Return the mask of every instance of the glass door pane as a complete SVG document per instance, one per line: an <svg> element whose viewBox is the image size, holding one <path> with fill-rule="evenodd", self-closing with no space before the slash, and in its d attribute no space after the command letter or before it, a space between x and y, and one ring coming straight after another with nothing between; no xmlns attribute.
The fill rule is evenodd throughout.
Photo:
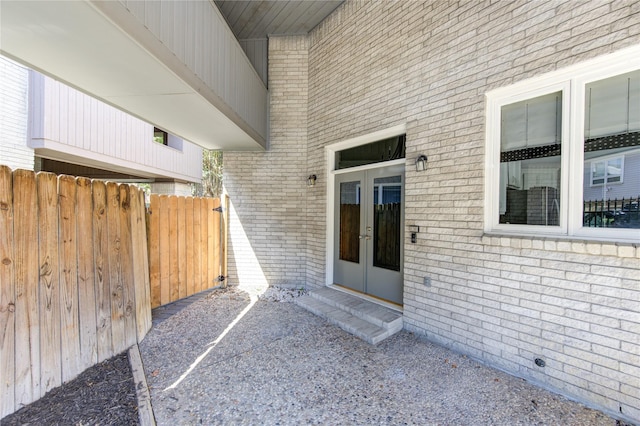
<svg viewBox="0 0 640 426"><path fill-rule="evenodd" d="M401 206L401 195L402 191L401 180L401 176L393 176L374 179L373 194L373 262L373 266L400 272L401 221L402 217Z"/></svg>
<svg viewBox="0 0 640 426"><path fill-rule="evenodd" d="M359 263L360 257L360 218L361 214L360 195L360 181L351 181L340 183L340 208L339 231L339 259L355 263Z"/></svg>

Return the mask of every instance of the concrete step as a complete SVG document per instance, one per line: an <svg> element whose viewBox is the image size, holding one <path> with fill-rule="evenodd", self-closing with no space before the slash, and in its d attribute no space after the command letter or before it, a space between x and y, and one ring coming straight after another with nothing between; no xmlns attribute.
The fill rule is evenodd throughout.
<svg viewBox="0 0 640 426"><path fill-rule="evenodd" d="M398 332L402 329L402 314L393 310L340 291L328 288L322 288L302 297L296 298L296 303L300 306L321 317L333 324L371 344L376 344Z"/></svg>
<svg viewBox="0 0 640 426"><path fill-rule="evenodd" d="M388 330L398 331L402 329L403 321L401 313L342 291L336 290L329 287L325 287L320 289L312 291L311 296L328 304L339 308L367 321Z"/></svg>

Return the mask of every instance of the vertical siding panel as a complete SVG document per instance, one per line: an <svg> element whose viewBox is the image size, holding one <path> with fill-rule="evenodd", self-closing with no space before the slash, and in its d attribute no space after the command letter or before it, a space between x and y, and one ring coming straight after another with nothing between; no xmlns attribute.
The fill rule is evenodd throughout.
<svg viewBox="0 0 640 426"><path fill-rule="evenodd" d="M60 336L63 342L62 349L62 378L64 382L76 377L81 371L80 360L80 333L78 300L76 222L76 186L74 178L70 176L62 176L58 179L59 205L58 227L59 239L60 267L60 295L61 325L62 331Z"/></svg>
<svg viewBox="0 0 640 426"><path fill-rule="evenodd" d="M173 27L174 17L175 16L174 12L175 2L160 2L161 6L161 20L162 24L161 33L161 40L170 50L174 51L173 33L174 33Z"/></svg>
<svg viewBox="0 0 640 426"><path fill-rule="evenodd" d="M17 407L31 403L39 395L40 363L38 289L38 257L33 255L38 252L37 202L35 176L33 172L25 170L16 170L13 177L14 199L14 210L21 213L14 216L15 272L15 337L15 353L20 355L15 357L15 403Z"/></svg>
<svg viewBox="0 0 640 426"><path fill-rule="evenodd" d="M66 129L67 139L61 141L71 146L77 146L76 135L76 127L75 127L78 123L77 107L76 102L76 91L71 89L66 86L61 86L63 87L67 97L66 105L63 107L66 107L67 115L66 119L63 124Z"/></svg>
<svg viewBox="0 0 640 426"><path fill-rule="evenodd" d="M59 133L57 140L68 144L69 139L68 135L69 129L69 93L68 88L54 81L53 84L58 90L59 96L57 99L57 106L59 113L58 119Z"/></svg>
<svg viewBox="0 0 640 426"><path fill-rule="evenodd" d="M107 213L106 182L101 181L92 181L93 214L93 234L95 243L94 248L95 272L95 279L97 323L97 347L98 361L100 362L112 356L113 355L111 325L110 273Z"/></svg>
<svg viewBox="0 0 640 426"><path fill-rule="evenodd" d="M95 100L91 100L91 116L90 141L91 151L98 152L98 148L100 135L101 122L98 118L100 111L99 103Z"/></svg>
<svg viewBox="0 0 640 426"><path fill-rule="evenodd" d="M196 25L196 8L198 3L192 3L185 6L185 17L184 26L180 27L185 40L185 60L184 62L190 70L195 71L195 57L194 53Z"/></svg>
<svg viewBox="0 0 640 426"><path fill-rule="evenodd" d="M185 21L185 11L186 3L182 2L176 2L174 6L173 33L174 40L173 47L173 51L176 56L184 63L186 63L185 50L185 35L183 30Z"/></svg>
<svg viewBox="0 0 640 426"><path fill-rule="evenodd" d="M46 115L52 117L47 121L46 135L43 137L54 140L59 141L61 137L60 131L61 133L60 117L61 113L60 108L60 87L52 80L45 76L45 83L47 88L46 107Z"/></svg>
<svg viewBox="0 0 640 426"><path fill-rule="evenodd" d="M115 109L108 105L107 104L107 108L110 112L111 122L109 127L105 129L107 136L109 140L108 152L109 156L118 157L119 151L119 145L121 124L119 115Z"/></svg>
<svg viewBox="0 0 640 426"><path fill-rule="evenodd" d="M81 308L79 312L80 332L80 350L81 368L85 369L97 363L97 336L96 303L94 260L93 217L91 181L85 178L76 178L77 192L77 220L76 224L77 234L78 278L78 303Z"/></svg>
<svg viewBox="0 0 640 426"><path fill-rule="evenodd" d="M135 319L135 309L134 274L131 220L131 203L129 186L125 184L119 184L119 195L120 207L119 211L121 266L121 277L123 302L124 326L124 339L120 343L122 346L118 348L117 352L124 350L136 343L137 337L137 333Z"/></svg>
<svg viewBox="0 0 640 426"><path fill-rule="evenodd" d="M108 273L110 277L111 311L111 329L113 346L112 350L117 353L117 347L120 342L124 341L125 337L124 303L123 286L121 272L122 264L121 241L119 218L119 214L120 206L118 185L113 182L107 182L107 217L108 239L108 248L109 268Z"/></svg>
<svg viewBox="0 0 640 426"><path fill-rule="evenodd" d="M120 113L120 111L114 109L114 112L116 121L116 125L114 139L114 145L116 149L114 156L118 158L124 158L125 151L123 148L123 142L126 137L126 131L127 131L125 118L123 114Z"/></svg>
<svg viewBox="0 0 640 426"><path fill-rule="evenodd" d="M110 154L110 150L111 142L107 135L108 129L112 128L111 115L110 110L105 103L100 105L102 120L99 120L100 123L99 138L98 152L102 154Z"/></svg>
<svg viewBox="0 0 640 426"><path fill-rule="evenodd" d="M15 409L15 337L15 269L16 258L14 254L14 217L12 173L10 168L0 165L0 259L3 259L0 263L0 377L4 378L0 382L0 418L12 413Z"/></svg>
<svg viewBox="0 0 640 426"><path fill-rule="evenodd" d="M196 31L194 31L195 37L194 53L195 57L195 71L202 81L205 81L204 62L209 53L203 49L206 33L206 27L204 22L205 16L205 11L209 6L208 4L200 2L197 4L196 19Z"/></svg>
<svg viewBox="0 0 640 426"><path fill-rule="evenodd" d="M144 23L146 22L145 15L145 3L148 3L148 1L142 0L136 0L132 1L127 1L126 6L129 10L140 22Z"/></svg>
<svg viewBox="0 0 640 426"><path fill-rule="evenodd" d="M138 145L136 137L136 132L134 120L136 120L133 117L126 115L125 116L127 123L127 138L121 142L124 146L127 152L127 154L125 158L129 161L136 161L135 150L135 146ZM140 158L145 158L143 157L137 157Z"/></svg>
<svg viewBox="0 0 640 426"><path fill-rule="evenodd" d="M39 229L38 256L39 260L40 326L40 347L42 352L41 393L36 397L41 397L48 391L62 384L61 338L60 283L59 275L58 206L57 181L55 173L37 173L36 178L36 184L38 196L38 221Z"/></svg>
<svg viewBox="0 0 640 426"><path fill-rule="evenodd" d="M91 137L92 125L93 121L92 98L88 96L83 96L83 123L82 144L82 148L86 150L91 150Z"/></svg>
<svg viewBox="0 0 640 426"><path fill-rule="evenodd" d="M29 101L31 105L30 136L31 139L38 138L42 138L44 133L44 122L45 118L44 107L44 100L45 92L43 82L43 76L35 71L29 71ZM29 144L32 141L28 141Z"/></svg>
<svg viewBox="0 0 640 426"><path fill-rule="evenodd" d="M156 38L160 39L162 38L161 25L161 14L162 2L156 1L145 1L145 24L150 31L154 34Z"/></svg>

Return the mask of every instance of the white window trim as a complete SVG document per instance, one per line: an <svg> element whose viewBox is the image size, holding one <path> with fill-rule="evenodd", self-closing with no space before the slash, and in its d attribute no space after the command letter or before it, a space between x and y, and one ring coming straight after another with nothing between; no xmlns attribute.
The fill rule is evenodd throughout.
<svg viewBox="0 0 640 426"><path fill-rule="evenodd" d="M486 233L523 236L542 236L623 242L640 242L640 229L587 228L582 226L582 217L584 168L584 124L585 84L640 69L640 44L553 72L490 91L486 93L485 186L485 206L484 229ZM513 225L499 223L500 123L501 106L555 92L562 91L562 156L560 226Z"/></svg>
<svg viewBox="0 0 640 426"><path fill-rule="evenodd" d="M336 152L396 136L406 134L407 130L406 124L399 125L332 144L325 147L325 170L327 178L326 193L326 218L325 239L326 243L325 252L325 285L329 286L333 284L334 227L334 216L335 200L334 202L335 180L336 176L340 174L392 165L405 165L408 159L404 158L382 163L377 163L345 169L335 170L335 156Z"/></svg>

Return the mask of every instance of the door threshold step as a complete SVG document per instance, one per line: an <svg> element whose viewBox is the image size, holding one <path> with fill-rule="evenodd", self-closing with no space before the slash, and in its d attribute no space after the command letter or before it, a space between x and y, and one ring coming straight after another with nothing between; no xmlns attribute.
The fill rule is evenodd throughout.
<svg viewBox="0 0 640 426"><path fill-rule="evenodd" d="M403 325L402 314L391 309L361 298L343 291L338 290L328 287L324 287L317 290L312 291L311 295L319 300L348 312L351 314L376 325L389 330L401 330Z"/></svg>
<svg viewBox="0 0 640 426"><path fill-rule="evenodd" d="M330 288L324 288L313 291L309 294L296 299L296 304L325 319L329 322L373 345L402 330L402 314L382 306Z"/></svg>

